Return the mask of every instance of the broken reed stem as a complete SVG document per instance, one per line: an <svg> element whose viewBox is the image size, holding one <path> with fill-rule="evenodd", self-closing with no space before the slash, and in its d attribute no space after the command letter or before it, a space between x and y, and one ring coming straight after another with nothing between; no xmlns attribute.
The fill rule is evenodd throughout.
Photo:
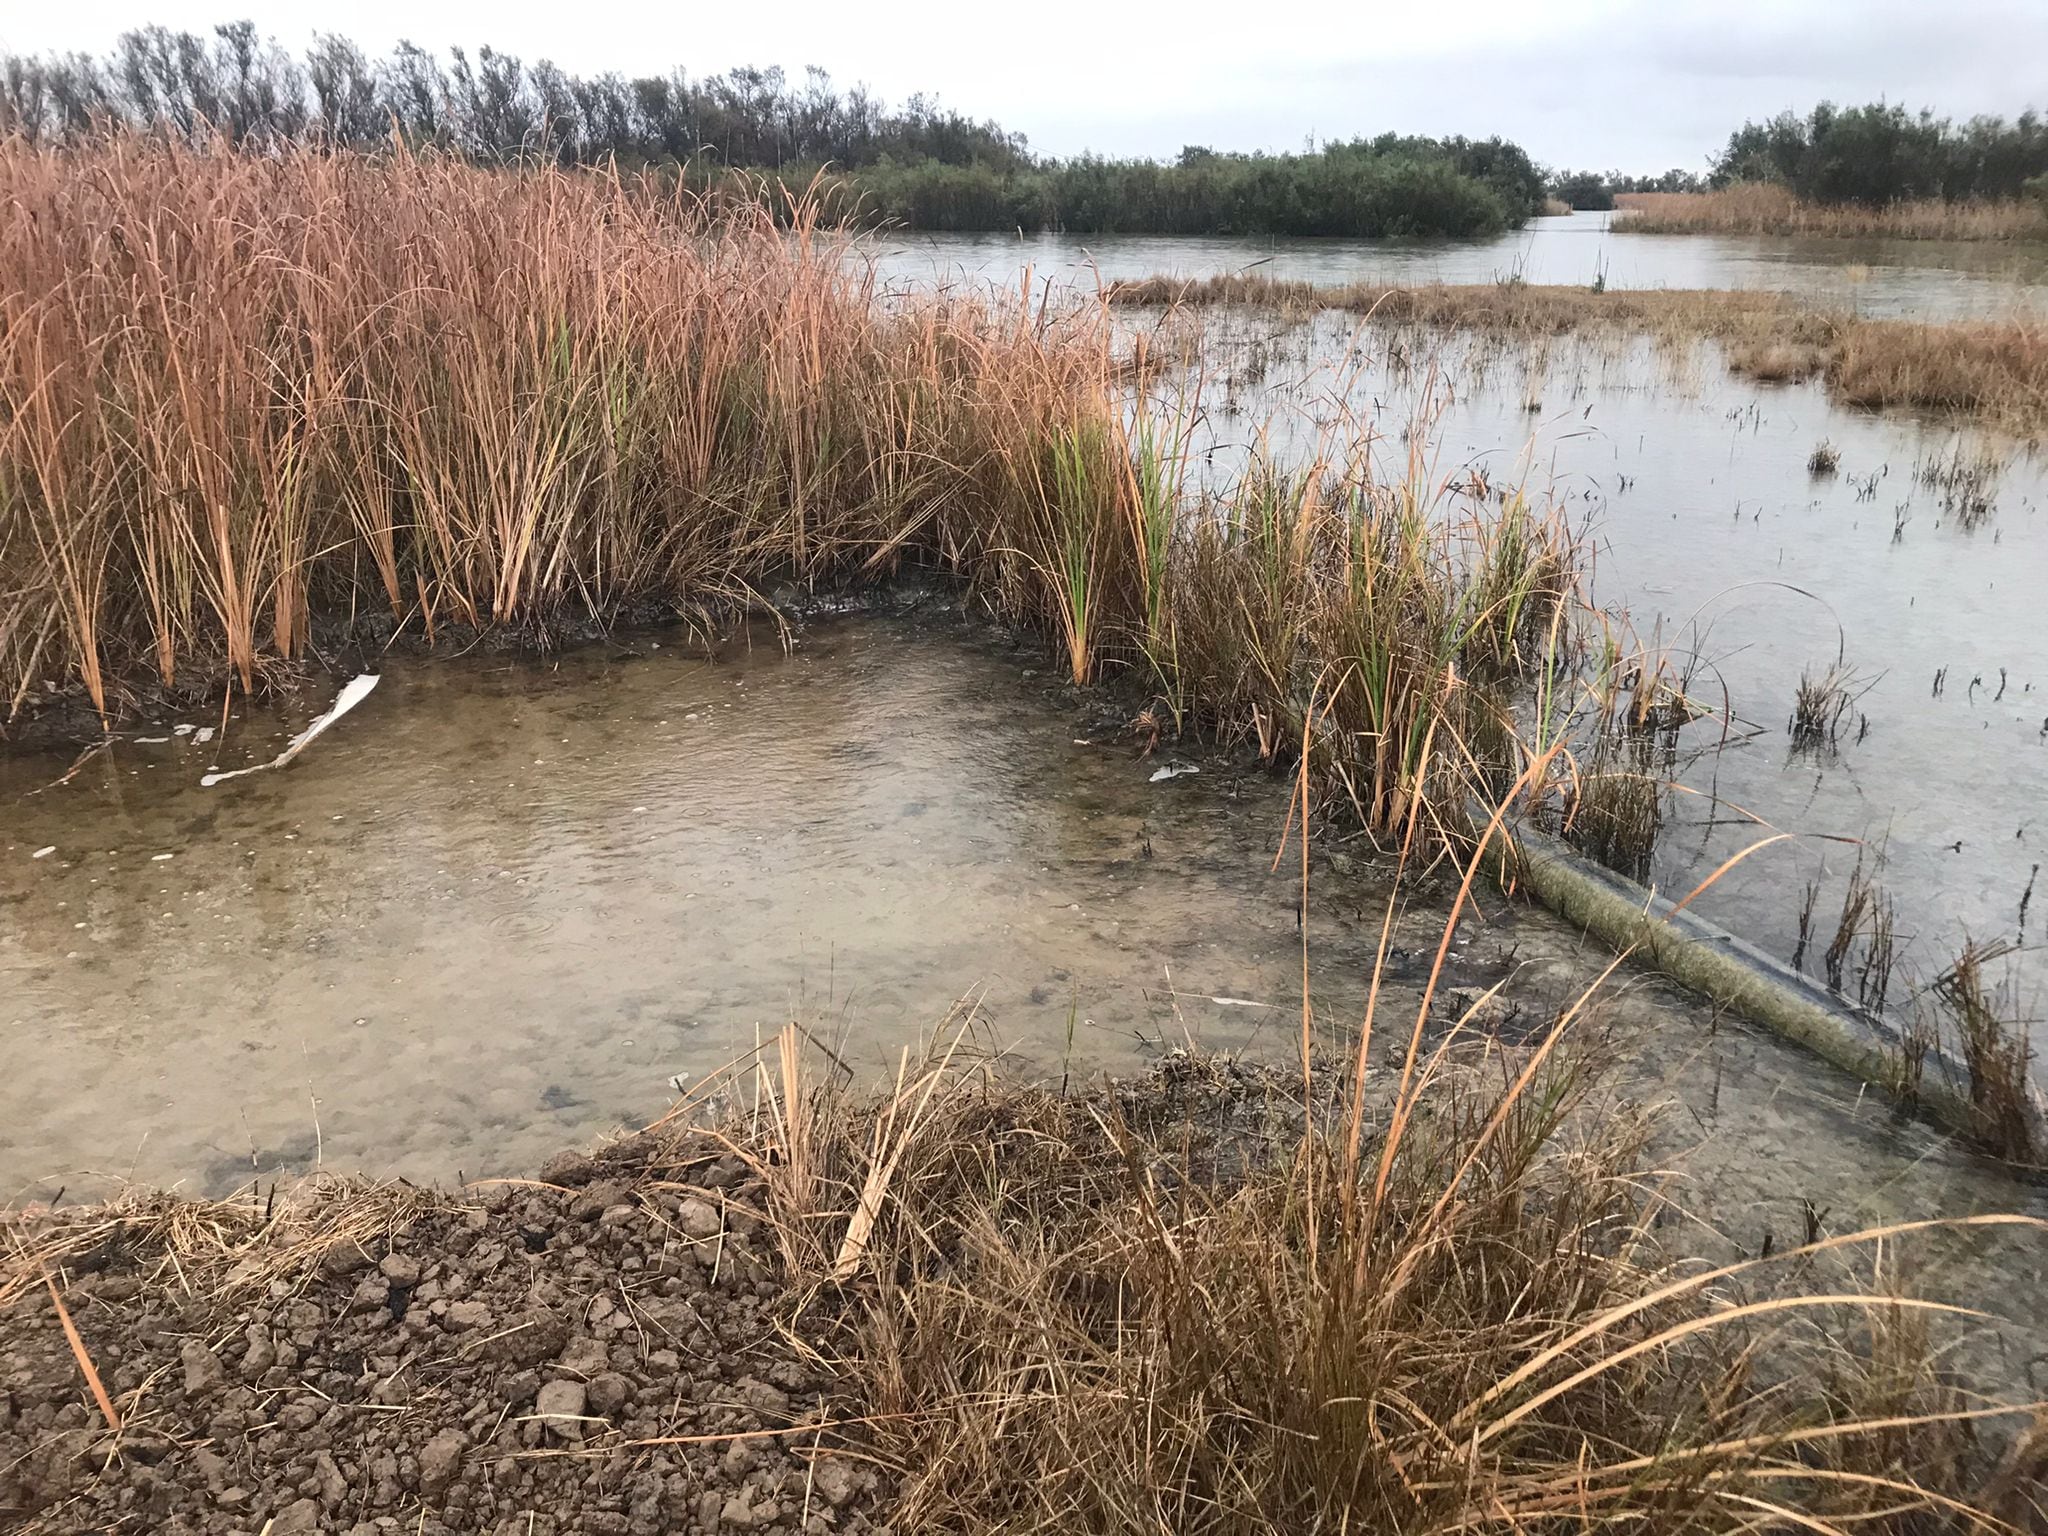
<svg viewBox="0 0 2048 1536"><path fill-rule="evenodd" d="M64 1335L85 1380L110 1432L117 1436L121 1433L122 1422L57 1287L54 1277L45 1268L43 1276Z"/></svg>

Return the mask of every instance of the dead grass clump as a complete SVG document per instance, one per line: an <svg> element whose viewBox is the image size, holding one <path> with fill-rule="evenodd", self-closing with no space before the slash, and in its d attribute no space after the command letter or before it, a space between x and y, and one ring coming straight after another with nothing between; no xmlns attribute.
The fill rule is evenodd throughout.
<svg viewBox="0 0 2048 1536"><path fill-rule="evenodd" d="M1583 658L1570 654L1575 642L1561 631L1552 639L1554 654L1538 686L1535 712L1527 713L1520 759L1551 754L1529 796L1527 813L1531 822L1626 878L1647 884L1666 819L1666 795L1680 774L1681 744L1686 726L1712 712L1688 694L1689 679L1659 647L1637 645L1623 617L1600 615L1597 642L1587 640Z"/></svg>
<svg viewBox="0 0 2048 1536"><path fill-rule="evenodd" d="M1934 993L1942 1008L1966 1069L1970 1101L1978 1119L1977 1138L1992 1154L2013 1162L2038 1163L2044 1160L2041 1108L2033 1078L2033 1051L2027 1021L2019 1015L2009 988L1986 981L1985 968L2012 952L2011 944L1979 945L1972 941L1934 984Z"/></svg>
<svg viewBox="0 0 2048 1536"><path fill-rule="evenodd" d="M1904 201L1878 207L1800 202L1786 187L1762 183L1746 183L1708 192L1618 194L1613 230L1651 234L1718 234L1997 241L2048 239L2048 210L2035 201Z"/></svg>
<svg viewBox="0 0 2048 1536"><path fill-rule="evenodd" d="M1846 404L1870 407L1906 407L1978 416L2026 427L2048 417L2048 327L2030 316L2007 319L1929 325L1903 321L1865 320L1848 327L1826 364L1830 395Z"/></svg>
<svg viewBox="0 0 2048 1536"><path fill-rule="evenodd" d="M343 1250L379 1253L381 1239L445 1197L408 1183L372 1184L357 1180L319 1177L217 1201L196 1200L162 1191L131 1189L104 1203L50 1209L34 1206L6 1213L0 1262L0 1313L42 1284L46 1274L98 1270L117 1260L148 1285L188 1294L230 1297L280 1284L290 1286Z"/></svg>
<svg viewBox="0 0 2048 1536"><path fill-rule="evenodd" d="M1604 865L1639 883L1648 881L1656 845L1664 824L1664 779L1644 768L1604 768L1581 773L1561 832L1572 845Z"/></svg>
<svg viewBox="0 0 2048 1536"><path fill-rule="evenodd" d="M1645 1123L1599 1096L1583 1059L1560 1044L1576 1007L1550 1035L1525 1047L1411 1045L1386 1067L1349 1063L1310 1082L1195 1057L1170 1062L1158 1083L1080 1102L939 1067L903 1075L879 1105L862 1107L786 1073L767 1119L791 1140L750 1149L765 1169L792 1169L774 1185L790 1264L838 1297L840 1329L819 1345L845 1382L845 1417L867 1423L871 1450L900 1469L901 1526L952 1531L1235 1532L1583 1529L1584 1522L1656 1530L1754 1530L1760 1511L1791 1528L1992 1528L1966 1501L2002 1493L1971 1431L1971 1404L1940 1375L1921 1300L1870 1297L1831 1259L1878 1234L1823 1239L1778 1258L1820 1294L1782 1289L1771 1259L1689 1270L1660 1257L1653 1232L1660 1200L1636 1174Z"/></svg>
<svg viewBox="0 0 2048 1536"><path fill-rule="evenodd" d="M1731 371L1761 383L1777 384L1803 382L1822 372L1825 366L1825 355L1820 349L1775 341L1745 343L1729 347L1728 361Z"/></svg>
<svg viewBox="0 0 2048 1536"><path fill-rule="evenodd" d="M1958 440L1946 455L1937 454L1920 460L1915 467L1915 480L1935 492L1944 515L1956 521L1965 531L1974 531L1988 521L1996 510L1996 491L2005 466L2000 457L1985 446L1968 444Z"/></svg>
<svg viewBox="0 0 2048 1536"><path fill-rule="evenodd" d="M1857 861L1849 876L1835 931L1822 955L1828 987L1839 995L1848 996L1852 979L1858 1004L1874 1014L1883 1014L1896 958L1896 923L1893 902L1876 878L1884 860L1881 853L1874 862L1876 868L1867 868L1863 850L1859 848Z"/></svg>
<svg viewBox="0 0 2048 1536"><path fill-rule="evenodd" d="M1814 447L1807 460L1807 470L1810 476L1818 478L1835 475L1840 465L1840 451L1828 440L1824 439Z"/></svg>
<svg viewBox="0 0 2048 1536"><path fill-rule="evenodd" d="M1860 691L1856 674L1839 660L1818 676L1802 672L1787 726L1794 754L1832 754Z"/></svg>

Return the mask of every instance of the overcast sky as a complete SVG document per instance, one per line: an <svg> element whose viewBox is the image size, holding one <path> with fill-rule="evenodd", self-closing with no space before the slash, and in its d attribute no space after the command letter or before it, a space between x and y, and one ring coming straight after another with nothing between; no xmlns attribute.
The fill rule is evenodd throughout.
<svg viewBox="0 0 2048 1536"><path fill-rule="evenodd" d="M1285 0L1034 7L912 0L577 6L521 0L239 0L0 0L0 51L105 50L124 29L150 22L197 30L245 15L294 51L317 29L340 31L380 54L401 37L431 48L483 44L579 72L710 72L738 64L823 65L842 85L862 81L894 102L917 90L1026 134L1039 152L1170 155L1187 143L1280 150L1383 130L1511 136L1552 167L1699 168L1740 120L1816 102L1887 98L1960 116L2048 105L2048 0L1433 0Z"/></svg>

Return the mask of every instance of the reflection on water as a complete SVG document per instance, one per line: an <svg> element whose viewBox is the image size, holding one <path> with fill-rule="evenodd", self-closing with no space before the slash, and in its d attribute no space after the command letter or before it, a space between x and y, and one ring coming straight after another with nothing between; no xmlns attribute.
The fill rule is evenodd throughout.
<svg viewBox="0 0 2048 1536"><path fill-rule="evenodd" d="M1975 242L1824 240L1779 237L1651 236L1611 232L1606 213L1540 219L1492 240L1411 242L1213 237L895 234L868 243L882 278L892 285L923 287L934 282L993 285L1014 293L1027 267L1035 280L1092 284L1162 274L1201 277L1256 268L1262 275L1329 285L1359 282L1467 284L1520 279L1533 283L1638 288L1752 288L1787 292L1810 301L1876 315L1926 319L2048 308L2048 246Z"/></svg>

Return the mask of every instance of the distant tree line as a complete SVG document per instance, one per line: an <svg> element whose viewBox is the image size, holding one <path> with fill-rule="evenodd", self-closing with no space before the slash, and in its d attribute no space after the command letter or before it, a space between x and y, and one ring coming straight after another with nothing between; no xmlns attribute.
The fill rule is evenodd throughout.
<svg viewBox="0 0 2048 1536"><path fill-rule="evenodd" d="M1550 195L1566 203L1576 211L1606 211L1614 209L1616 196L1623 193L1670 192L1697 192L1706 186L1705 178L1697 173L1675 168L1656 175L1628 175L1620 172L1560 171L1553 174L1549 187Z"/></svg>
<svg viewBox="0 0 2048 1536"><path fill-rule="evenodd" d="M2032 110L2011 121L1995 116L1976 116L1962 123L1884 102L1844 108L1823 102L1802 119L1788 111L1763 123L1745 122L1713 163L1712 184L1763 181L1785 184L1797 197L1819 203L1876 206L1907 200L2003 200L2048 191L2048 124Z"/></svg>
<svg viewBox="0 0 2048 1536"><path fill-rule="evenodd" d="M712 157L727 165L758 167L826 161L857 168L891 157L1010 168L1029 160L1022 137L942 108L920 95L895 112L861 86L842 92L818 69L792 84L779 69L739 69L693 79L682 72L629 78L614 72L587 78L491 49L452 49L447 62L408 42L378 60L344 37L323 35L296 58L243 21L217 27L211 38L153 26L125 33L110 54L0 58L0 129L39 139L62 139L110 122L193 137L210 131L236 143L292 141L365 149L401 140L487 162L544 156L572 164L617 160L630 166Z"/></svg>
<svg viewBox="0 0 2048 1536"><path fill-rule="evenodd" d="M802 187L820 176L838 212L932 230L1065 229L1070 231L1373 236L1485 234L1518 224L1541 207L1546 177L1524 150L1509 141L1380 136L1293 155L1240 155L1191 146L1172 163L1086 156L1060 161L1032 156L1023 136L942 108L921 94L895 110L862 87L840 91L820 69L792 82L779 69L736 69L713 75L581 76L486 47L439 57L407 42L378 59L343 37L323 34L296 57L243 21L217 27L210 37L153 26L124 34L110 54L0 58L0 130L54 142L116 124L144 131L257 145L290 142L370 151L400 141L490 163L542 158L568 163L671 167L705 188Z"/></svg>
<svg viewBox="0 0 2048 1536"><path fill-rule="evenodd" d="M832 181L833 193L877 217L913 228L933 230L1058 229L1089 233L1251 234L1374 237L1483 235L1519 224L1541 206L1543 173L1519 147L1504 142L1385 137L1331 144L1301 155L1231 154L1190 146L1172 163L1084 156L999 170L983 165L885 162Z"/></svg>
<svg viewBox="0 0 2048 1536"><path fill-rule="evenodd" d="M1655 176L1544 170L1508 140L1384 135L1332 143L1298 154L1234 154L1191 145L1174 160L1034 157L1024 137L916 95L896 109L860 85L842 90L815 67L793 82L779 69L740 68L709 75L582 76L485 47L438 56L407 42L377 59L343 36L322 35L296 56L240 20L203 35L149 26L124 34L108 55L0 56L0 131L53 142L111 125L238 144L291 142L371 151L398 141L488 163L545 158L563 163L674 167L700 185L730 190L743 181L800 188L821 177L838 212L932 230L1062 229L1091 233L1476 236L1521 224L1552 196L1577 209L1608 209L1623 192L1685 192L1749 181L1776 182L1810 202L1879 205L1907 199L1996 200L2048 192L2048 125L2035 113L1956 122L1886 103L1785 114L1738 128L1705 177L1677 168Z"/></svg>
<svg viewBox="0 0 2048 1536"><path fill-rule="evenodd" d="M1559 171L1550 178L1549 192L1575 209L1612 209L1616 195L1633 192L1688 192L1747 183L1781 184L1803 201L1826 205L1882 206L1909 200L2004 201L2027 196L2048 197L2048 123L2031 110L2011 120L1980 115L1961 123L1881 102L1847 109L1823 102L1802 118L1788 111L1763 122L1747 122L1733 133L1705 177L1677 169L1656 177L1628 177L1615 172Z"/></svg>
<svg viewBox="0 0 2048 1536"><path fill-rule="evenodd" d="M1190 147L1173 163L1085 154L1066 159L1027 160L1010 166L886 158L867 166L790 164L775 170L725 170L701 160L683 168L692 182L714 192L737 181L768 184L774 204L816 182L833 214L928 231L1060 230L1077 233L1379 237L1480 237L1519 225L1541 207L1543 174L1519 147L1500 141L1384 139L1332 143L1302 154L1230 153Z"/></svg>

